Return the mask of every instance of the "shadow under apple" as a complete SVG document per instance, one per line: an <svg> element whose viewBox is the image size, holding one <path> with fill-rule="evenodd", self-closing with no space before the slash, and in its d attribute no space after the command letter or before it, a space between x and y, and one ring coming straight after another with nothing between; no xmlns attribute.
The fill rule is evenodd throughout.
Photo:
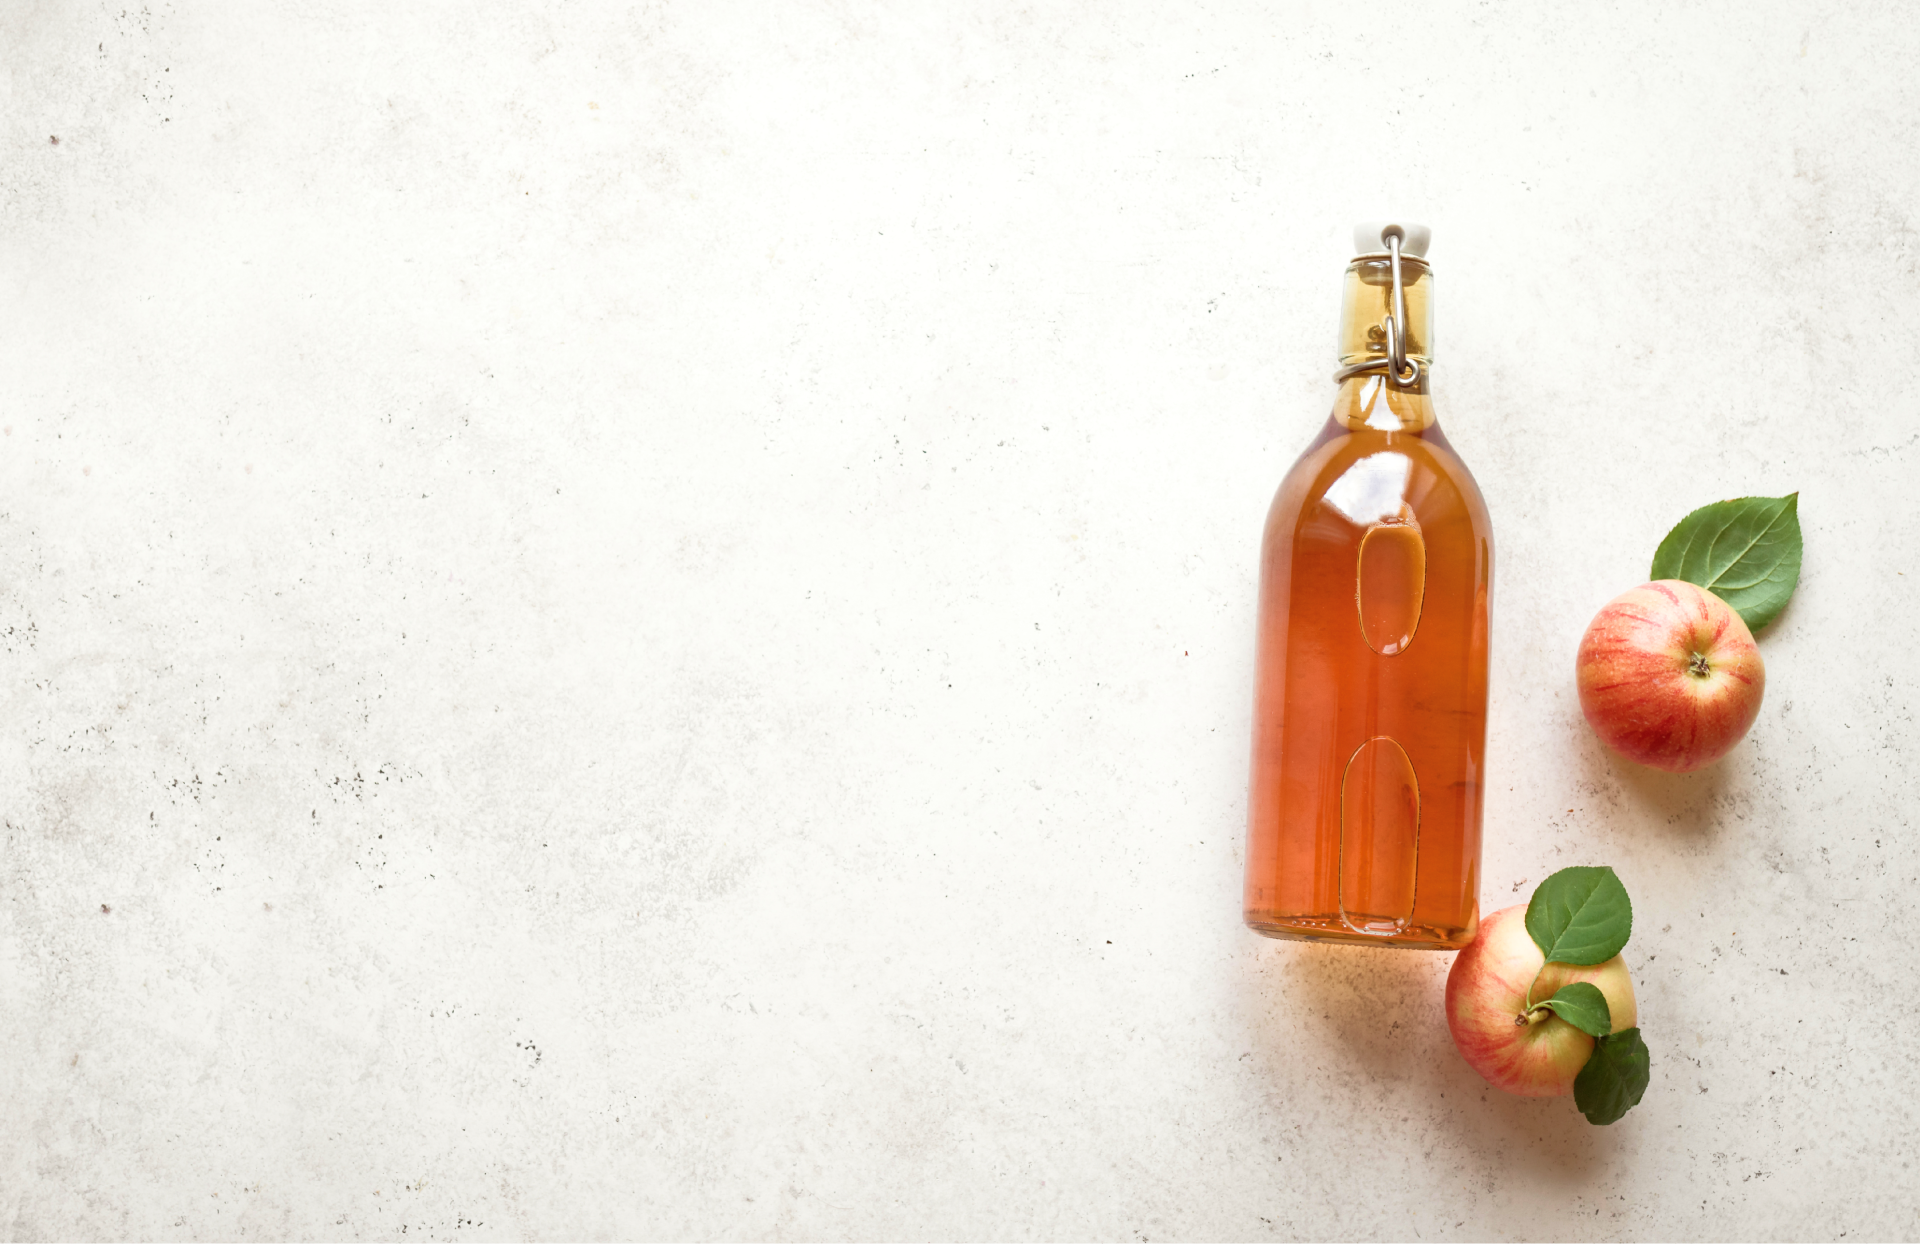
<svg viewBox="0 0 1920 1251"><path fill-rule="evenodd" d="M1335 1083L1350 1095L1353 1110L1342 1131L1377 1141L1382 1134L1404 1135L1407 1150L1445 1152L1490 1192L1535 1184L1554 1190L1583 1183L1608 1169L1633 1137L1629 1122L1599 1128L1587 1122L1570 1098L1524 1098L1497 1091L1469 1067L1454 1047L1444 1016L1445 981L1455 953L1386 950L1344 945L1279 942L1261 956L1257 979L1266 1014L1287 1019L1291 1038L1255 1054L1269 1090L1279 1094L1306 1080ZM1319 1149L1340 1149L1341 1143L1320 1143ZM1255 1035L1267 1032L1255 1021Z"/></svg>
<svg viewBox="0 0 1920 1251"><path fill-rule="evenodd" d="M1601 744L1582 720L1576 732L1584 737L1583 750L1579 751L1584 787L1591 793L1612 793L1623 809L1643 826L1658 828L1691 841L1702 851L1720 835L1716 810L1727 787L1737 751L1693 772L1677 775L1633 762Z"/></svg>

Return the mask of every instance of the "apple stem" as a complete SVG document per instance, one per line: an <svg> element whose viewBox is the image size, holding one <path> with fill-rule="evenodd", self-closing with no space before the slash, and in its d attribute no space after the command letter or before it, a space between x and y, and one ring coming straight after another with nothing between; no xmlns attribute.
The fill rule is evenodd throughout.
<svg viewBox="0 0 1920 1251"><path fill-rule="evenodd" d="M1533 990L1545 968L1545 964L1529 986L1523 1012L1515 1017L1515 1027L1522 1028L1539 1024L1551 1014L1550 1009L1544 1006L1536 1006L1533 999Z"/></svg>
<svg viewBox="0 0 1920 1251"><path fill-rule="evenodd" d="M1696 652L1692 654L1691 660L1687 667L1687 671L1696 678L1705 678L1711 676L1712 670L1706 655Z"/></svg>

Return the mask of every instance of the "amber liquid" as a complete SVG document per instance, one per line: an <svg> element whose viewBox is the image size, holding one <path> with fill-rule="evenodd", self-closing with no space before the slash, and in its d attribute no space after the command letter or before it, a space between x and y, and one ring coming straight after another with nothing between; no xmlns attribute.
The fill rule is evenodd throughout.
<svg viewBox="0 0 1920 1251"><path fill-rule="evenodd" d="M1262 552L1245 918L1250 927L1274 937L1408 947L1459 948L1477 929L1492 547L1488 513L1473 478L1440 431L1426 389L1400 390L1375 374L1346 380L1325 428L1284 478L1267 517Z"/></svg>

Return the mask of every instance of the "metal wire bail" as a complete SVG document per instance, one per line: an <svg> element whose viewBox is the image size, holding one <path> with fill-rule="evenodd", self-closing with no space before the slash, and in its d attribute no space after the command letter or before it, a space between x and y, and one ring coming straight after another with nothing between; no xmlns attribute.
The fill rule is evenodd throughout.
<svg viewBox="0 0 1920 1251"><path fill-rule="evenodd" d="M1405 236L1403 227L1392 224L1380 232L1389 252L1391 276L1391 310L1382 320L1388 354L1386 361L1367 361L1344 367L1335 374L1335 381L1342 381L1360 374L1383 372L1391 384L1404 389L1412 388L1420 382L1424 371L1420 362L1406 356L1403 334L1407 319L1400 247Z"/></svg>

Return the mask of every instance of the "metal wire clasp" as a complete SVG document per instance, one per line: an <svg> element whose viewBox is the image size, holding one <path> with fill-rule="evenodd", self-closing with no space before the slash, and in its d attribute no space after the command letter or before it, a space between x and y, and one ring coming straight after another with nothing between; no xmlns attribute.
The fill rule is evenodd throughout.
<svg viewBox="0 0 1920 1251"><path fill-rule="evenodd" d="M1384 373L1390 383L1404 389L1414 387L1422 379L1423 365L1405 354L1405 330L1407 319L1400 247L1404 237L1404 230L1398 225L1389 225L1381 233L1389 252L1391 272L1391 311L1382 319L1388 356L1386 360L1363 361L1342 368L1334 376L1336 383L1361 374Z"/></svg>

